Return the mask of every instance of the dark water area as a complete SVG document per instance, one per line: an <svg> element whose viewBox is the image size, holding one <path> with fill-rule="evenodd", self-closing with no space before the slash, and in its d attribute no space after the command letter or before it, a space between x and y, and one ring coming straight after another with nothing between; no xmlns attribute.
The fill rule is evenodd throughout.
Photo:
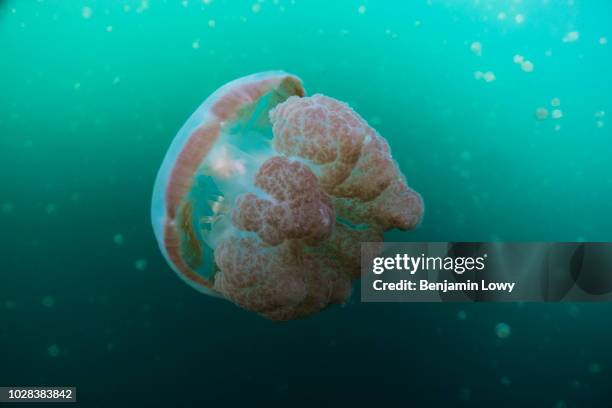
<svg viewBox="0 0 612 408"><path fill-rule="evenodd" d="M391 231L385 238L391 241L612 241L612 163L612 127L608 117L612 110L611 3L605 1L537 0L409 1L104 1L0 0L0 355L0 386L69 385L78 387L79 406L314 406L338 405L480 407L608 407L612 405L611 305L607 304L440 304L360 303L358 289L349 303L298 321L275 323L188 287L170 269L159 250L151 229L150 204L155 175L174 135L197 106L219 86L243 75L278 68L299 76L309 93L323 93L346 101L388 140L395 158L410 183L424 197L426 212L420 228L412 232ZM545 107L548 117L537 119L536 109ZM500 323L510 330L507 337L498 331Z"/></svg>

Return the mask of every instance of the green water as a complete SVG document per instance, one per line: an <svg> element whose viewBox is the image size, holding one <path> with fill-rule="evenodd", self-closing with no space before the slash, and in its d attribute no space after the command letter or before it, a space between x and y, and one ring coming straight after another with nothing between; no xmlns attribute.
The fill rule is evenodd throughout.
<svg viewBox="0 0 612 408"><path fill-rule="evenodd" d="M325 94L347 102L386 137L411 186L423 195L427 211L417 232L387 234L390 240L612 241L612 161L612 43L612 4L604 0L546 1L339 1L104 1L0 0L0 385L76 385L81 406L239 406L263 404L311 405L318 401L348 404L390 402L407 406L610 406L611 367L609 305L476 305L360 304L357 293L349 305L331 309L304 321L276 325L226 303L197 293L178 279L159 254L150 226L149 208L153 182L168 145L184 121L209 94L227 81L258 71L281 69L301 77L308 92ZM495 336L495 326L501 322L510 325L511 335L502 340ZM533 63L532 73L512 61L517 54ZM535 111L542 106L550 112L546 120L536 120ZM494 73L494 81L474 78L477 71Z"/></svg>

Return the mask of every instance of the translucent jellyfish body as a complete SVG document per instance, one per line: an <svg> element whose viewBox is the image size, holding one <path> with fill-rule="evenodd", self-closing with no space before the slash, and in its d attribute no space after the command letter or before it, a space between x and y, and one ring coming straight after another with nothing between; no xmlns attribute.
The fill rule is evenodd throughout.
<svg viewBox="0 0 612 408"><path fill-rule="evenodd" d="M181 278L201 292L225 298L246 309L275 320L288 320L304 317L320 311L332 304L342 304L350 297L352 281L360 277L360 242L382 242L384 231L394 228L408 230L417 227L423 212L423 203L418 193L410 189L392 157L387 142L345 103L323 95L306 96L300 79L284 72L264 72L232 81L208 97L181 129L169 149L157 176L152 201L152 223L162 253Z"/></svg>

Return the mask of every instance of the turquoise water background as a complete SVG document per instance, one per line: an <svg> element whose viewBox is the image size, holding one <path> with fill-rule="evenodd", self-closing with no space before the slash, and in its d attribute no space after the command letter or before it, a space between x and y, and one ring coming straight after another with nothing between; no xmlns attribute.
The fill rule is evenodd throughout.
<svg viewBox="0 0 612 408"><path fill-rule="evenodd" d="M612 55L612 3L601 0L360 1L284 0L94 1L0 0L0 373L0 385L76 385L81 405L96 406L312 405L318 400L345 404L391 402L408 406L534 406L542 407L611 406L610 305L530 304L490 305L360 304L357 293L347 307L336 307L303 321L274 324L227 303L199 294L178 279L159 254L150 226L149 207L154 177L169 144L184 121L209 94L227 81L258 71L282 69L301 77L309 94L322 93L346 101L388 139L396 159L411 185L423 195L427 211L421 227L412 233L389 232L387 239L397 241L505 240L510 241L612 241ZM494 328L503 322L511 328L509 337L499 339ZM515 55L533 63L533 71L515 61ZM537 108L547 108L548 119L536 119Z"/></svg>

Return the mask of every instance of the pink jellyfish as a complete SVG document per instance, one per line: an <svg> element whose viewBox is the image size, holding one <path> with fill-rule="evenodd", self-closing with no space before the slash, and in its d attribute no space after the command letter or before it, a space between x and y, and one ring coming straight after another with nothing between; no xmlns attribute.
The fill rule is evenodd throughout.
<svg viewBox="0 0 612 408"><path fill-rule="evenodd" d="M392 157L388 143L345 103L320 94L307 98L300 79L287 73L275 71L255 74L228 83L209 96L183 126L170 146L156 179L152 203L152 224L161 250L170 265L184 281L204 293L224 298L242 307L274 320L290 320L314 314L333 304L342 304L349 298L353 281L360 277L360 242L382 242L384 231L395 228L410 230L418 225L424 211L421 196L410 188Z"/></svg>

